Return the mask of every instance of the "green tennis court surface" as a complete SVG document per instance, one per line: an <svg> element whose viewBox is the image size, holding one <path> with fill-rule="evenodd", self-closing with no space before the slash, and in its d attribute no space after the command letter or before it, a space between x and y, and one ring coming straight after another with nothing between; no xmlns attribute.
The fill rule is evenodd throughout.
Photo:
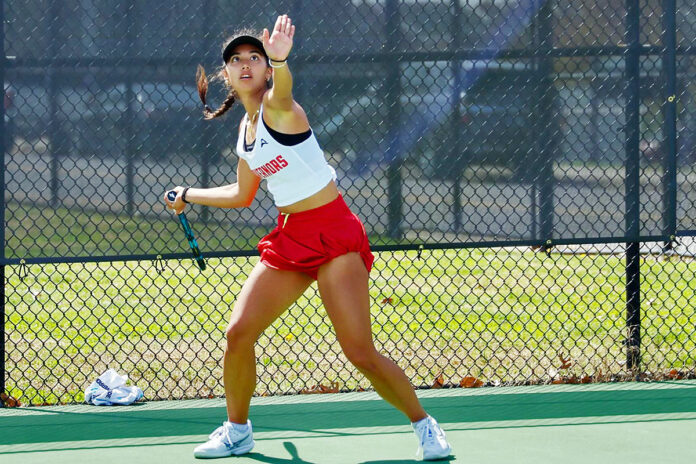
<svg viewBox="0 0 696 464"><path fill-rule="evenodd" d="M696 380L653 383L630 383L472 389L429 390L418 392L426 408L443 426L454 449L450 462L491 463L690 463L696 462ZM204 462L193 458L191 450L225 419L224 399L149 402L127 407L66 406L0 409L0 460L1 464L58 463L110 463L119 464ZM254 398L251 410L256 446L252 453L242 457L223 458L220 462L253 463L415 463L416 437L402 415L372 393L341 394Z"/></svg>

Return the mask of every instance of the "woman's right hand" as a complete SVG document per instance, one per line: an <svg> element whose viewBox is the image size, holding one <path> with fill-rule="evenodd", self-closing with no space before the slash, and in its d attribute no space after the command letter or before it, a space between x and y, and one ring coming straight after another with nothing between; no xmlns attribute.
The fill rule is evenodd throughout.
<svg viewBox="0 0 696 464"><path fill-rule="evenodd" d="M273 61L283 61L287 59L293 44L293 37L295 32L295 28L287 14L278 16L273 31L269 33L268 29L264 29L262 37L262 42L267 56Z"/></svg>
<svg viewBox="0 0 696 464"><path fill-rule="evenodd" d="M174 210L177 215L182 213L186 206L181 197L184 187L178 186L170 190L165 191L163 198L168 207ZM176 192L176 197L173 202L167 197L170 191Z"/></svg>

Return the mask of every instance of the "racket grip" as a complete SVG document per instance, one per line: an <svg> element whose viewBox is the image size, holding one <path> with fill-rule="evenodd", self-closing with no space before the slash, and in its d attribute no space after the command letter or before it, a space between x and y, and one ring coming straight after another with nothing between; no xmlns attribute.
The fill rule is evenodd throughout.
<svg viewBox="0 0 696 464"><path fill-rule="evenodd" d="M206 269L206 264L193 233L185 214L182 211L178 216L186 237L192 250L195 259L199 267L202 271ZM167 192L167 199L173 202L176 198L177 192L172 190Z"/></svg>

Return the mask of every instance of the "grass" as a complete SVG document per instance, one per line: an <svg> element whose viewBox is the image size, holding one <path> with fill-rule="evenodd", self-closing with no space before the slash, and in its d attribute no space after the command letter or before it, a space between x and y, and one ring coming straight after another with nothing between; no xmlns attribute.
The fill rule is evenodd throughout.
<svg viewBox="0 0 696 464"><path fill-rule="evenodd" d="M370 284L374 336L379 349L397 361L416 386L428 386L441 374L446 384L457 384L462 377L472 375L490 384L547 382L565 375L617 374L625 371L625 281L622 255L580 254L540 254L521 248L424 251L420 260L415 252L379 253ZM152 399L222 395L220 360L224 343L224 330L238 291L258 258L208 259L210 269L201 274L190 260L165 262L165 270L160 274L151 262L57 264L28 266L28 276L22 279L16 266L8 267L6 291L6 381L10 394L33 404L82 401L84 388L109 366L127 375ZM258 394L290 393L322 383L338 382L341 389L370 388L362 376L345 361L314 285L258 340ZM646 257L642 261L642 337L643 369L654 372L675 369L693 371L696 363L696 306L696 260ZM570 358L570 367L560 361L560 357Z"/></svg>
<svg viewBox="0 0 696 464"><path fill-rule="evenodd" d="M172 217L162 218L142 216L131 217L96 211L88 213L62 207L56 208L41 208L12 202L6 206L7 258L92 256L140 254L159 254L188 251L188 246L178 222ZM207 224L194 220L192 225L198 241L208 249L247 249L268 231L268 227L230 227L230 233L220 237L220 226L216 223Z"/></svg>
<svg viewBox="0 0 696 464"><path fill-rule="evenodd" d="M136 215L132 217L97 211L88 212L62 207L54 208L43 208L10 201L6 206L5 224L7 241L6 258L98 256L116 256L142 254L159 254L189 252L188 246L178 221L171 216L164 217ZM199 216L200 212L191 211L188 215L198 242L203 252L210 250L253 250L261 237L268 233L271 227L253 227L236 224L222 225L216 221L204 222ZM376 235L370 238L381 245L391 245L399 242L386 236ZM221 231L229 232L221 235Z"/></svg>

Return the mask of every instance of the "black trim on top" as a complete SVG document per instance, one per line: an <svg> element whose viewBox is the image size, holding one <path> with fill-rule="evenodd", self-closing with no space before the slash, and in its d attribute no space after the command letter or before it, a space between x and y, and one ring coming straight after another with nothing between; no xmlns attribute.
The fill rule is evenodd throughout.
<svg viewBox="0 0 696 464"><path fill-rule="evenodd" d="M255 144L255 140L250 143L246 143L246 137L248 125L245 124L244 132L243 137L243 148L245 152L249 152L253 150Z"/></svg>
<svg viewBox="0 0 696 464"><path fill-rule="evenodd" d="M264 126L275 141L285 146L292 146L297 145L305 141L311 137L312 133L311 129L301 133L291 134L287 134L276 131L268 126L268 124L262 119ZM256 140L255 140L250 143L246 142L247 127L245 124L243 139L243 145L244 151L249 152L253 150Z"/></svg>
<svg viewBox="0 0 696 464"><path fill-rule="evenodd" d="M268 124L261 118L263 123L265 127L269 133L274 139L276 141L282 145L287 146L292 146L297 145L301 143L310 138L312 133L311 129L301 133L291 134L287 134L276 131L268 126Z"/></svg>

